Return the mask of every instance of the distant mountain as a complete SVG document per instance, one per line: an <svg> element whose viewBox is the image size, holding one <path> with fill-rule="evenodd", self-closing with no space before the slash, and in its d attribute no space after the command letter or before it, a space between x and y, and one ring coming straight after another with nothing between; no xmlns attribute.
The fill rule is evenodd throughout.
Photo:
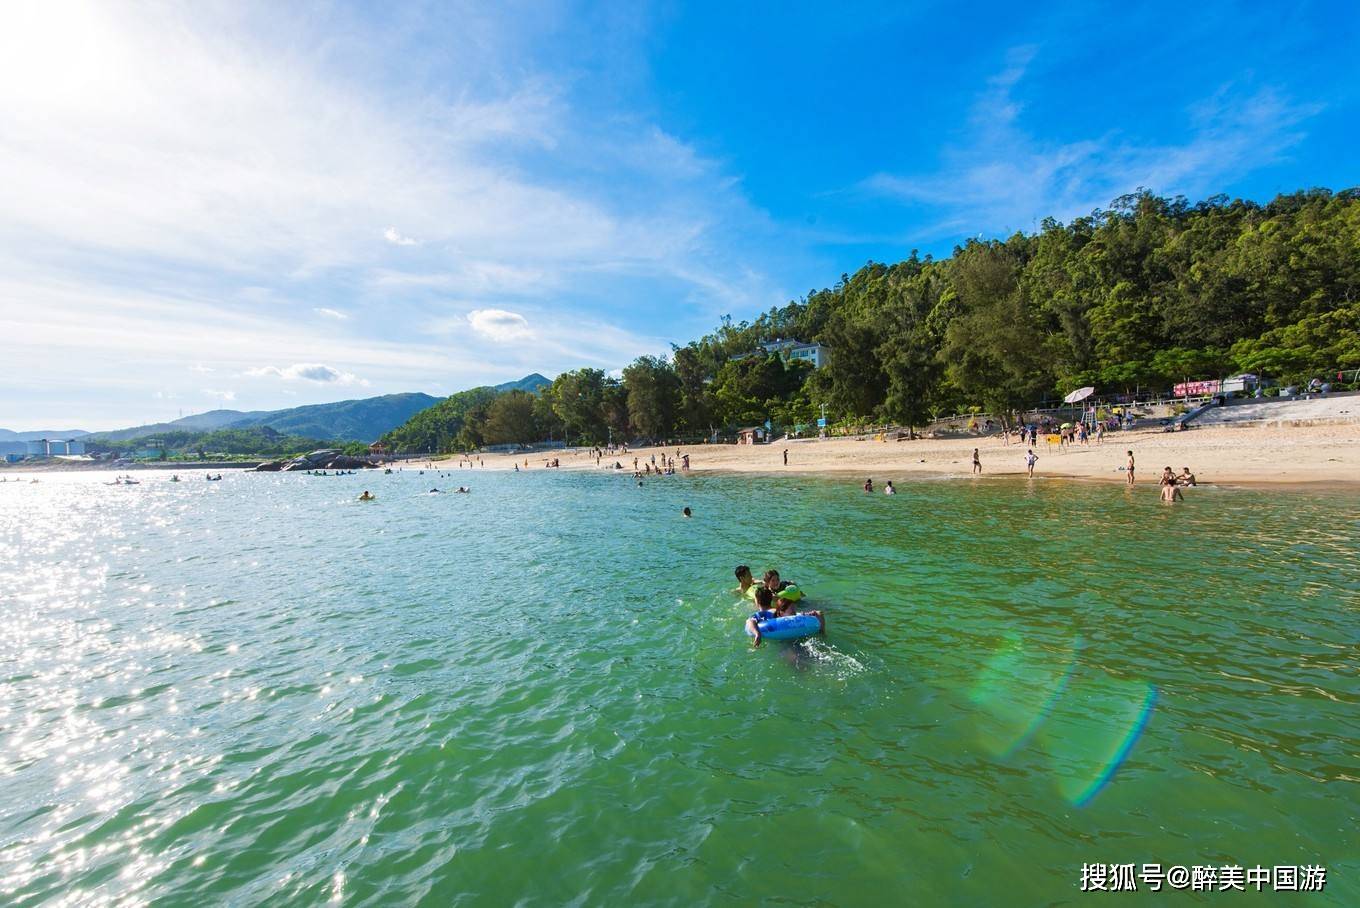
<svg viewBox="0 0 1360 908"><path fill-rule="evenodd" d="M516 381L511 381L493 386L494 391L503 392L513 390L521 390L535 393L541 388L552 384L551 380L538 373L533 373Z"/></svg>
<svg viewBox="0 0 1360 908"><path fill-rule="evenodd" d="M341 440L373 441L392 429L406 422L412 415L436 403L441 399L422 393L400 393L365 399L304 406L262 414L248 414L246 418L231 424L232 428L267 426L282 434Z"/></svg>
<svg viewBox="0 0 1360 908"><path fill-rule="evenodd" d="M137 426L93 434L79 430L18 432L0 429L0 442L19 442L44 438L61 439L89 436L107 441L123 441L179 431L202 432L230 428L268 427L281 434L339 441L352 440L370 442L407 422L413 415L438 403L443 399L420 393L402 393L271 411L213 410L165 422ZM524 390L533 393L552 384L551 380L537 372L519 379L494 386L494 391Z"/></svg>
<svg viewBox="0 0 1360 908"><path fill-rule="evenodd" d="M81 430L40 430L20 432L4 429L0 429L0 441L23 441L47 439L58 440L64 440L82 437L91 433Z"/></svg>
<svg viewBox="0 0 1360 908"><path fill-rule="evenodd" d="M120 441L176 431L209 431L228 428L268 427L282 435L305 436L318 439L372 441L408 420L413 414L438 402L439 398L421 393L403 393L364 399L303 406L275 411L255 411L215 410L170 421L99 433L94 438L110 441Z"/></svg>
<svg viewBox="0 0 1360 908"><path fill-rule="evenodd" d="M203 413L195 414L166 422L136 426L124 429L95 433L98 438L110 441L121 441L175 431L208 431L228 427L255 417L266 416L275 411L261 411L247 412L231 410L214 410Z"/></svg>

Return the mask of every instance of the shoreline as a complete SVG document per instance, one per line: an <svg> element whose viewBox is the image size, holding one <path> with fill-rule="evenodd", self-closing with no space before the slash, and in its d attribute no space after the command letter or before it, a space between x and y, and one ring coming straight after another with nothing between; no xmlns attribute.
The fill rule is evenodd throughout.
<svg viewBox="0 0 1360 908"><path fill-rule="evenodd" d="M1034 449L1039 458L1034 478L1126 483L1122 468L1128 450L1133 450L1137 467L1135 486L1158 486L1163 466L1190 467L1200 485L1219 487L1276 487L1360 490L1360 422L1316 426L1210 427L1171 433L1148 429L1108 434L1102 444L1076 445L1070 450L1048 446L1042 437ZM760 445L705 445L679 446L692 459L689 475L732 474L873 478L876 488L888 480L899 482L915 478L972 479L971 452L977 446L984 471L977 478L1025 478L1023 457L1029 445L1004 445L996 435L883 442L857 439L792 440ZM601 470L587 449L480 455L486 469L512 470L514 463L535 472L554 458L560 458L562 470ZM675 456L676 446L638 448L604 458L602 462L618 461L630 475L634 456L649 463L653 454ZM457 456L433 461L436 469L459 470ZM785 467L781 453L788 448L790 461Z"/></svg>

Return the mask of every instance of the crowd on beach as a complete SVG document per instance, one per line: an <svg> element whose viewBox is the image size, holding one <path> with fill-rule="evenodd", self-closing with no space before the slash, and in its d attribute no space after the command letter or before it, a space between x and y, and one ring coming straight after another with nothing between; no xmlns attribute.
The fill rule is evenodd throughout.
<svg viewBox="0 0 1360 908"><path fill-rule="evenodd" d="M1162 500L1168 502L1185 500L1181 488L1198 485L1195 474L1186 465L1178 475L1168 464L1159 479ZM1136 483L1136 464L1133 450L1127 450L1125 466L1118 468L1125 472L1125 483L1131 486ZM1038 458L1031 446L1024 455L1027 477L1033 478ZM974 447L971 456L971 474L980 475L983 471L979 447ZM875 490L873 478L866 478L861 487L866 494L872 494ZM890 479L883 488L883 494L895 496L896 490ZM788 450L783 451L784 465L788 464Z"/></svg>

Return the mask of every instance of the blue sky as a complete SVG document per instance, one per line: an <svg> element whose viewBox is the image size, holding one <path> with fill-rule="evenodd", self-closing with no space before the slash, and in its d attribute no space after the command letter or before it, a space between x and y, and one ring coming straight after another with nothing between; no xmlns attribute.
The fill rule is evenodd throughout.
<svg viewBox="0 0 1360 908"><path fill-rule="evenodd" d="M105 429L220 407L264 409L414 389L434 393L585 365L613 369L711 329L725 313L739 320L827 285L871 259L895 261L915 249L943 256L965 237L1032 229L1046 215L1069 220L1139 187L1197 198L1216 193L1260 199L1305 186L1356 186L1360 16L1354 4L595 4L192 4L158 7L101 2L10 5L0 15L0 427Z"/></svg>

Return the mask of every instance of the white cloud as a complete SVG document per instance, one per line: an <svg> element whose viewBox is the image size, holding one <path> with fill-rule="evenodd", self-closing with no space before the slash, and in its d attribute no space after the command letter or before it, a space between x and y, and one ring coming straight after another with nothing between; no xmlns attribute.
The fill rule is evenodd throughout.
<svg viewBox="0 0 1360 908"><path fill-rule="evenodd" d="M332 308L324 307L315 307L312 311L317 314L326 318L341 321L347 320L351 317L347 313Z"/></svg>
<svg viewBox="0 0 1360 908"><path fill-rule="evenodd" d="M403 246L415 246L421 244L418 240L404 235L397 231L396 227L389 227L385 230L383 235L387 242L394 245Z"/></svg>
<svg viewBox="0 0 1360 908"><path fill-rule="evenodd" d="M246 370L245 375L252 377L274 377L287 381L295 381L300 380L322 384L361 385L369 385L367 381L359 378L352 373L342 371L321 363L296 363L285 367L267 366Z"/></svg>
<svg viewBox="0 0 1360 908"><path fill-rule="evenodd" d="M203 389L202 393L207 396L226 402L236 401L236 392L231 390Z"/></svg>
<svg viewBox="0 0 1360 908"><path fill-rule="evenodd" d="M1066 221L1107 205L1114 199L1143 187L1162 194L1200 195L1222 184L1224 180L1277 161L1284 152L1304 138L1296 127L1321 109L1316 105L1294 105L1270 87L1248 94L1231 85L1185 112L1191 135L1182 143L1154 143L1112 133L1068 142L1045 141L1023 129L1024 102L1016 94L1036 50L1028 46L1011 50L1005 66L976 98L965 143L945 147L937 172L909 177L879 172L863 183L869 191L939 210L941 217L930 238L979 229L991 233L1033 228L1035 220L1050 216Z"/></svg>
<svg viewBox="0 0 1360 908"><path fill-rule="evenodd" d="M277 381L240 383L242 406L267 406L285 380L305 399L364 376L387 391L471 386L527 364L530 371L619 362L656 349L657 340L607 323L645 288L678 320L726 290L719 312L776 301L758 268L746 274L751 234L772 229L719 166L633 112L611 106L576 109L570 90L575 74L542 71L538 42L556 38L566 12L545 12L528 22L515 12L423 9L396 25L340 6L319 17L311 8L258 3L150 7L116 0L6 7L0 34L0 357L11 369L0 381L0 400L20 397L41 423L71 412L101 423L113 406L167 388L192 398L200 383L260 370ZM361 308L367 334L354 338L323 321ZM420 331L435 318L457 316L461 331L438 344ZM489 318L478 332L465 313L496 308L526 319L523 325ZM335 375L318 381L288 370L329 363ZM583 304L586 299L600 330L592 334L573 318Z"/></svg>
<svg viewBox="0 0 1360 908"><path fill-rule="evenodd" d="M473 310L467 314L467 321L475 332L483 337L496 342L504 343L531 339L534 335L527 320L520 314L500 309L489 308Z"/></svg>

